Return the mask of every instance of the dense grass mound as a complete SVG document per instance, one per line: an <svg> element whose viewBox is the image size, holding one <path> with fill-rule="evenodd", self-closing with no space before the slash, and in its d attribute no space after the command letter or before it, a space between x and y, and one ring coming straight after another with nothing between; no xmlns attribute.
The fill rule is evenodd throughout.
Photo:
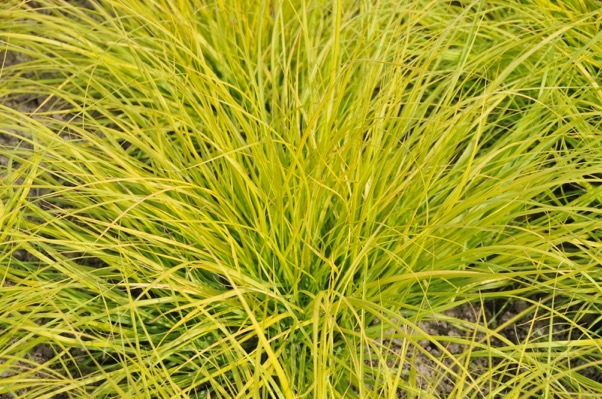
<svg viewBox="0 0 602 399"><path fill-rule="evenodd" d="M103 0L83 2L7 0L0 5L0 133L13 144L0 146L0 397L42 398L593 398L602 395L602 17L599 1L553 1L245 0ZM459 309L474 309L474 317L460 316ZM9 66L8 56L22 60Z"/></svg>

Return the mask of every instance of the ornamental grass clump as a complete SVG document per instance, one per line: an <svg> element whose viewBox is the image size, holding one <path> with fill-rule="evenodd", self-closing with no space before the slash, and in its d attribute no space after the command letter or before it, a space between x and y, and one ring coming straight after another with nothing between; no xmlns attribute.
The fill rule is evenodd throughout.
<svg viewBox="0 0 602 399"><path fill-rule="evenodd" d="M0 180L0 398L593 398L602 395L602 89L602 14L596 1L449 1L254 0L197 2L166 0L31 1L7 0L0 7L0 127L2 136Z"/></svg>

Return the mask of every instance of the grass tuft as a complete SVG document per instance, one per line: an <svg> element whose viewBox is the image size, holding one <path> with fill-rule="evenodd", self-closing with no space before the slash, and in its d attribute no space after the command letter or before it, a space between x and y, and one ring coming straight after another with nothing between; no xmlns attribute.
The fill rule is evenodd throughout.
<svg viewBox="0 0 602 399"><path fill-rule="evenodd" d="M196 2L168 0L28 1L7 0L0 9L0 131L2 136L0 177L0 398L592 398L602 394L602 89L602 15L597 1L431 1L273 0Z"/></svg>

